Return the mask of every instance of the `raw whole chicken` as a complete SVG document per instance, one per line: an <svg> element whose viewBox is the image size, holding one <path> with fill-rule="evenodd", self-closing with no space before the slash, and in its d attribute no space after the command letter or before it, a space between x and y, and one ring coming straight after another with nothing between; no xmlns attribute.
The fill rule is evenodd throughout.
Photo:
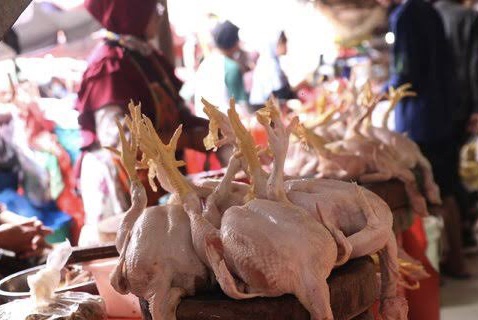
<svg viewBox="0 0 478 320"><path fill-rule="evenodd" d="M310 313L312 319L333 319L330 303L329 290L326 280L335 264L346 262L350 253L350 247L339 230L331 230L318 223L305 211L289 202L285 195L283 183L283 167L288 141L283 146L273 144L279 148L285 148L283 157L274 157L273 171L266 183L266 190L252 187L254 199L241 206L230 207L224 214L219 232L208 236L206 252L209 261L224 292L233 298L242 299L260 296L278 296L288 293L293 293ZM237 131L246 129L238 126L239 120L232 104L228 115L234 118L232 126L236 132L239 146L248 146L251 141L242 141L243 135ZM255 170L249 162L247 171ZM338 258L337 245L342 253ZM241 152L249 153L240 147ZM280 138L275 142L284 142ZM258 165L255 160L252 165Z"/></svg>
<svg viewBox="0 0 478 320"><path fill-rule="evenodd" d="M430 164L420 151L416 144L402 135L383 128L378 128L371 126L371 115L380 97L373 95L370 84L367 82L360 94L354 91L353 87L346 90L342 94L348 93L349 98L347 108L341 108L334 110L340 112L338 117L332 118L329 113L324 117L325 121L315 129L309 129L304 126L298 128L296 134L300 136L302 143L306 142L310 149L314 150L317 156L317 163L307 159L310 152L296 152L291 154L303 162L290 157L287 173L298 175L302 172L307 172L311 177L315 167L317 177L322 177L346 180L353 179L363 183L369 183L397 178L403 182L409 198L412 209L417 213L423 216L428 214L425 198L421 194L415 177L411 170L418 166L423 175L425 196L433 204L441 204L438 186L434 182ZM391 88L388 97L391 102L391 106L387 111L383 121L386 122L391 111L399 100L414 93L407 91L410 85L404 85L395 90ZM338 126L341 130L337 131L330 126ZM307 167L303 169L300 165L305 163ZM338 133L334 137L331 132ZM297 168L291 168L297 163ZM367 111L363 113L363 106Z"/></svg>
<svg viewBox="0 0 478 320"><path fill-rule="evenodd" d="M359 181L363 183L367 183L390 180L392 178L397 178L403 182L410 201L411 207L417 214L424 216L428 215L428 212L425 200L419 191L415 177L409 168L401 166L396 160L396 155L397 151L375 139L370 139L360 131L363 121L368 118L379 98L374 96L371 93L361 99L366 109L366 111L349 125L343 139L326 145L325 147L335 153L348 153L360 157L361 159L355 159L357 167L353 167L354 170L348 174L342 173L341 175L349 177L362 171L363 173L354 177ZM323 178L329 175L322 174ZM325 172L330 174L332 170ZM333 178L338 175L332 175Z"/></svg>
<svg viewBox="0 0 478 320"><path fill-rule="evenodd" d="M338 249L340 239L334 239L333 235L341 233L337 231L332 232L317 222L304 210L293 205L287 201L278 201L281 191L272 200L262 199L254 199L241 206L233 206L226 210L220 222L220 229L214 227L206 217L220 211L214 208L214 203L220 203L224 197L228 197L227 192L222 192L221 187L227 187L230 182L221 183L207 199L205 208L199 196L178 170L172 158L174 154L164 148L157 148L159 160L155 169L166 182L165 187L171 187L178 196L190 219L193 245L198 255L214 272L218 281L225 292L234 298L248 298L254 296L277 296L289 293L294 293L310 312L313 319L333 319L329 298L329 292L326 280L335 264L345 262L350 252L343 236L343 248ZM278 191L281 186L283 195L282 167L274 171L279 175L271 175L269 190ZM260 192L253 184L248 196L253 197ZM231 159L233 166L232 172L240 166L234 165L235 160ZM276 241L280 236L281 242ZM338 257L339 250L342 254Z"/></svg>
<svg viewBox="0 0 478 320"><path fill-rule="evenodd" d="M352 248L350 258L353 258L378 253L380 261L382 281L381 298L381 313L385 319L406 319L407 311L407 303L403 298L397 297L398 269L397 244L393 231L393 216L389 207L379 196L357 185L340 181L321 179L291 179L285 182L285 190L288 198L292 203L305 209L318 221L324 224L331 230L339 229L345 235ZM265 108L277 131L284 131L278 112L274 112L271 104ZM284 139L286 135L278 135ZM265 128L270 132L270 126Z"/></svg>
<svg viewBox="0 0 478 320"><path fill-rule="evenodd" d="M324 177L343 180L350 180L365 174L367 169L367 163L364 158L357 155L344 152L334 152L326 148L326 141L316 134L311 130L306 128L302 125L297 125L294 131L295 135L301 138L305 144L315 152L318 163L314 169L318 172L317 177L320 178Z"/></svg>
<svg viewBox="0 0 478 320"><path fill-rule="evenodd" d="M390 105L382 121L382 127L375 127L371 125L371 119L362 128L362 133L369 138L379 141L395 150L399 151L394 154L398 163L403 167L412 169L418 166L423 176L425 194L429 202L437 205L441 204L440 191L434 180L433 174L430 162L424 156L421 152L419 146L405 135L389 130L386 125L388 122L388 115L402 98L416 95L415 93L407 90L410 86L406 84L396 89L390 88L389 93Z"/></svg>
<svg viewBox="0 0 478 320"><path fill-rule="evenodd" d="M285 189L280 188L274 191L272 187L272 176L281 174L275 168L270 177L266 178L268 174L258 173L259 169L254 170L249 163L248 171L256 174L254 181L266 180L269 199L274 194L281 194L281 190L286 193L276 197L284 202L290 202L304 209L317 221L324 224L331 230L339 230L335 237L340 241L342 233L346 236L352 250L351 257L358 257L379 252L382 278L381 303L381 313L385 319L406 319L407 311L407 305L406 300L397 296L398 271L397 244L392 230L393 216L387 205L375 194L353 184L334 180L318 179L292 179L285 182ZM266 125L269 137L276 137L270 143L275 150L274 155L280 159L284 159L288 137L278 115L270 106L265 110L261 110L263 117L260 122ZM232 116L229 122L225 122L220 127L233 125L239 121ZM271 129L264 117L270 117L274 124L275 129ZM250 140L242 148L253 149ZM243 143L248 139L242 138ZM282 150L278 146L283 145ZM242 136L246 136L243 131Z"/></svg>
<svg viewBox="0 0 478 320"><path fill-rule="evenodd" d="M234 173L241 167L232 159L225 176L215 189L204 190L191 185L176 168L183 163L174 160L175 148L181 132L181 127L176 132L168 145L164 145L156 133L151 122L145 116L141 119L139 108L131 106L131 118L127 117L126 122L132 137L131 144L127 143L122 127L118 124L123 149L120 154L123 162L132 181L132 206L125 215L117 237L117 248L121 252L119 262L110 277L112 286L119 292L125 294L130 292L148 301L151 315L155 319L175 319L175 313L181 297L195 294L199 290L206 290L212 287L210 273L203 262L207 262L204 237L219 226L223 211L230 205L234 205L236 200L228 195L236 184L231 183ZM173 194L168 205L145 208L146 200L144 188L138 179L134 168L138 144L144 156L141 165L147 164L149 171L148 175L154 191L153 177L157 177L163 188ZM199 214L191 215L191 222L184 209L196 208ZM205 209L201 208L200 202L205 202ZM246 191L238 202L242 203Z"/></svg>
<svg viewBox="0 0 478 320"><path fill-rule="evenodd" d="M215 237L210 236L207 241L207 255L219 283L226 294L235 299L242 299L260 296L274 297L289 293L293 293L310 313L313 320L326 319L333 319L330 303L329 290L326 280L337 261L337 246L331 234L323 225L319 224L301 208L293 205L269 200L255 199L240 207L232 207L225 212L219 235Z"/></svg>
<svg viewBox="0 0 478 320"><path fill-rule="evenodd" d="M143 138L139 139L140 128L138 126L140 114L139 107L130 106L131 118L126 118L131 135L131 144L127 141L122 127L118 122L118 126L122 147L121 158L131 180L131 191L132 205L125 215L120 228L117 234L116 245L120 255L119 262L110 276L111 285L120 293L125 294L130 292L148 301L151 314L154 320L176 320L176 309L182 296L194 295L198 290L205 290L212 287L212 278L208 270L198 257L194 249L192 242L189 218L181 205L171 205L157 206L146 208L147 199L145 189L137 177L135 169L137 148L139 143L143 147L153 169L154 161L162 161L161 156L153 153L154 149ZM169 145L156 144L156 148L168 148L174 151L178 133L173 136ZM168 182L161 185L167 190L175 191Z"/></svg>
<svg viewBox="0 0 478 320"><path fill-rule="evenodd" d="M288 150L287 160L284 169L285 174L289 176L304 176L309 177L313 176L317 174L317 168L319 164L319 159L315 153L309 148L299 143L292 143Z"/></svg>

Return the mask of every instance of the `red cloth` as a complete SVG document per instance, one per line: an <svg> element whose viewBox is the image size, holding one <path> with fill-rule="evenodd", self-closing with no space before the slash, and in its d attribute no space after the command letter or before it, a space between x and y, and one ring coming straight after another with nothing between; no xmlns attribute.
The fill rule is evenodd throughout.
<svg viewBox="0 0 478 320"><path fill-rule="evenodd" d="M27 125L27 136L30 147L34 150L44 151L52 154L57 158L64 186L62 191L56 200L57 208L71 216L73 222L70 228L70 239L73 245L76 245L78 240L80 231L84 221L84 213L82 201L74 192L74 178L71 160L67 152L59 143L56 136L52 133L55 125L52 121L45 119L43 114L36 103L29 103L31 104L19 107L22 115Z"/></svg>
<svg viewBox="0 0 478 320"><path fill-rule="evenodd" d="M25 105L21 104L18 104L18 110L19 108L21 118L25 121L26 125L26 131L28 142L31 146L37 147L36 143L36 139L41 135L46 132L50 133L54 131L55 125L53 121L45 119L45 118L37 103L36 102L32 102Z"/></svg>
<svg viewBox="0 0 478 320"><path fill-rule="evenodd" d="M190 149L186 149L184 158L186 162L187 172L189 174L199 173L205 170L206 157L208 156L204 153ZM208 170L212 171L221 169L221 165L217 157L213 152L209 156L209 166Z"/></svg>
<svg viewBox="0 0 478 320"><path fill-rule="evenodd" d="M420 261L430 275L430 278L420 281L420 289L416 290L408 290L406 294L409 306L409 320L440 320L440 298L439 275L433 268L425 254L427 246L427 240L421 218L416 215L413 225L406 231L402 235L404 250L412 257Z"/></svg>
<svg viewBox="0 0 478 320"><path fill-rule="evenodd" d="M89 61L89 65L83 76L76 105L76 109L80 112L79 123L82 129L83 147L86 148L95 142L96 138L94 115L95 111L107 105L123 106L126 114L128 102L132 100L136 103L141 102L143 112L155 122L156 114L154 101L150 85L155 79L146 78L131 56L122 47L103 44L95 49ZM151 69L161 68L178 91L183 83L174 75L174 69L161 54L156 52L144 59ZM157 72L155 77L160 77L161 72Z"/></svg>
<svg viewBox="0 0 478 320"><path fill-rule="evenodd" d="M72 217L72 223L70 227L70 240L73 245L77 245L80 233L84 223L84 210L82 200L74 191L75 186L75 182L70 158L67 152L62 148L57 156L64 183L64 188L56 201L57 205L60 210L65 212Z"/></svg>
<svg viewBox="0 0 478 320"><path fill-rule="evenodd" d="M94 115L95 111L107 105L116 105L124 107L126 112L127 105L132 100L136 103L141 102L143 112L154 121L157 113L150 86L151 83L159 81L166 76L178 92L182 84L180 80L174 75L174 69L160 53L154 52L147 57L134 58L132 53L118 45L101 44L93 52L90 58L88 67L84 74L78 94L76 107L80 113L79 122L82 129L83 141L83 147L86 148L95 142L96 138ZM130 35L143 38L148 23L153 12L156 8L157 0L85 0L85 7L105 28L117 34Z"/></svg>
<svg viewBox="0 0 478 320"><path fill-rule="evenodd" d="M157 0L85 0L84 6L101 24L104 27L110 31L119 34L127 34L139 37L143 37L153 11L156 9Z"/></svg>

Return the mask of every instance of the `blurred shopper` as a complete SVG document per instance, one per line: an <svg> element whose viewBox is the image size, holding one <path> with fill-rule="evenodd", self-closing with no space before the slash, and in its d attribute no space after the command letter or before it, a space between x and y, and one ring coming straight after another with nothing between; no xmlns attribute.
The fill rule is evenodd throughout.
<svg viewBox="0 0 478 320"><path fill-rule="evenodd" d="M213 36L216 47L201 63L196 74L195 109L197 115L205 117L201 100L202 97L217 106L223 111L227 111L229 104L229 98L234 97L237 103L246 104L248 99L244 86L243 77L241 66L235 59L240 49L239 44L238 27L229 21L226 21L217 25L213 31Z"/></svg>
<svg viewBox="0 0 478 320"><path fill-rule="evenodd" d="M157 8L157 0L85 0L85 7L102 25L108 31L104 41L92 54L78 94L77 108L80 113L79 120L84 140L83 145L84 155L81 162L80 177L80 187L85 209L85 227L79 243L95 242L98 220L124 212L129 206L129 198L128 181L117 160L101 146L118 146L118 133L114 119L125 115L129 101L141 102L142 112L150 118L164 141L168 141L179 124L183 123L183 133L178 145L178 157L182 158L182 151L186 146L204 152L202 140L207 133L207 121L193 116L187 108L178 94L182 84L174 74L174 69L162 54L154 49L147 41L156 37L159 27L161 8Z"/></svg>
<svg viewBox="0 0 478 320"><path fill-rule="evenodd" d="M0 204L0 249L11 251L15 253L20 258L26 258L43 255L43 249L52 247L45 240L45 236L52 234L52 230L44 226L40 220L36 219L31 219L25 218L7 210L3 204Z"/></svg>
<svg viewBox="0 0 478 320"><path fill-rule="evenodd" d="M44 226L39 220L33 219L26 219L4 209L0 206L0 278L36 265L40 263L44 263L44 258L46 253L45 249L52 247L46 242L45 237L51 234L52 230Z"/></svg>
<svg viewBox="0 0 478 320"><path fill-rule="evenodd" d="M291 88L287 78L281 67L279 58L287 53L287 39L284 31L274 33L264 42L264 48L260 51L260 55L254 70L253 72L252 85L249 102L251 105L261 107L272 94L279 99L290 99L295 97L295 95Z"/></svg>
<svg viewBox="0 0 478 320"><path fill-rule="evenodd" d="M463 0L441 0L435 3L435 7L443 19L445 29L445 33L449 44L452 49L454 66L456 73L455 87L458 93L456 96L456 104L453 109L453 125L454 129L453 136L457 151L457 153L469 138L470 134L478 134L478 13L471 9L466 7ZM459 180L458 181L455 192L465 224L464 232L465 244L474 244L472 227L474 218L470 216L470 206L466 192Z"/></svg>
<svg viewBox="0 0 478 320"><path fill-rule="evenodd" d="M51 246L46 242L45 237L52 234L52 230L44 226L42 222L36 218L26 218L9 211L4 203L0 203L0 277L7 275L20 270L19 268L33 266L25 259L29 258L42 256L45 248L49 248ZM0 198L1 200L14 198L30 205L30 208L34 208L26 198L15 193L19 183L20 164L13 146L0 135ZM16 258L6 258L9 256L1 250L6 250L14 253ZM0 125L5 119L5 114L0 114Z"/></svg>
<svg viewBox="0 0 478 320"><path fill-rule="evenodd" d="M395 116L396 130L400 132L404 132L419 145L423 153L431 162L435 179L440 188L443 201L445 228L449 245L449 251L442 271L459 278L468 277L462 248L461 221L459 209L454 194L454 188L457 184L458 176L458 153L456 149L456 144L453 140L452 117L454 110L454 101L452 83L454 77L451 51L446 40L443 24L439 15L430 3L420 0L407 0L402 2L392 13L389 18L390 28L395 36L392 52L389 86L396 87L406 83L411 83L418 96L403 99L396 108Z"/></svg>

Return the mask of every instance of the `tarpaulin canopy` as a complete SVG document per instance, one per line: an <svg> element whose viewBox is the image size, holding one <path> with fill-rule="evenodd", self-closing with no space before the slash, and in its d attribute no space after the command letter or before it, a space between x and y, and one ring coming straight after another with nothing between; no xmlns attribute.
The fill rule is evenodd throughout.
<svg viewBox="0 0 478 320"><path fill-rule="evenodd" d="M30 3L33 0L2 0L2 4L0 7L0 37L3 38L4 34L8 31L23 11Z"/></svg>
<svg viewBox="0 0 478 320"><path fill-rule="evenodd" d="M31 4L27 9L21 20L16 23L14 27L17 34L21 52L23 53L54 46L60 42L65 40L69 42L85 38L93 32L102 28L93 17L88 13L86 9L82 6L68 10L64 10L54 5L44 2L36 2ZM60 31L64 39L59 39L58 35Z"/></svg>

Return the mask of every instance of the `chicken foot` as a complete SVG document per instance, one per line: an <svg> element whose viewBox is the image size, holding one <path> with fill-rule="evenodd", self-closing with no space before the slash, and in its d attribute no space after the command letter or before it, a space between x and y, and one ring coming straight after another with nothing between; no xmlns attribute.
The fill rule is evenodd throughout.
<svg viewBox="0 0 478 320"><path fill-rule="evenodd" d="M121 148L120 152L115 149L108 147L107 148L115 154L119 155L122 163L127 173L131 183L130 189L131 197L131 207L126 211L119 228L115 242L118 252L122 252L126 236L131 230L136 221L146 207L147 203L146 191L139 178L136 171L136 158L138 150L139 140L137 124L141 116L140 107L130 103L128 107L130 111L131 117L126 115L125 122L126 126L131 133L131 141L129 144L126 138L125 130L117 119L116 123L119 133Z"/></svg>

